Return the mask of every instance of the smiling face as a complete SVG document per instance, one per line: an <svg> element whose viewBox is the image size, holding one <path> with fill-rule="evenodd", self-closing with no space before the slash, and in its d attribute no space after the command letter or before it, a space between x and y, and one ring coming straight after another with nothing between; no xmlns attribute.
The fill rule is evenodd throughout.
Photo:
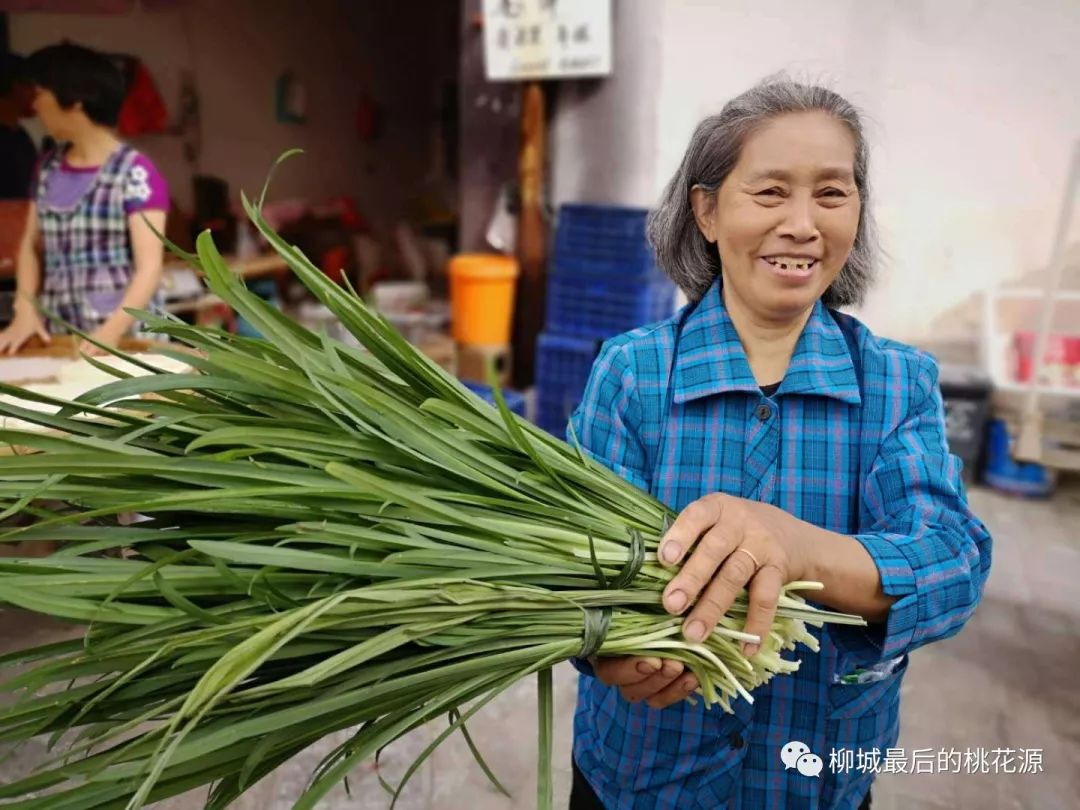
<svg viewBox="0 0 1080 810"><path fill-rule="evenodd" d="M854 181L855 141L845 125L824 112L788 113L774 118L746 138L735 166L713 196L697 186L690 195L698 225L705 238L717 245L722 267L725 299L768 321L790 321L805 315L842 270L855 241L862 204Z"/></svg>

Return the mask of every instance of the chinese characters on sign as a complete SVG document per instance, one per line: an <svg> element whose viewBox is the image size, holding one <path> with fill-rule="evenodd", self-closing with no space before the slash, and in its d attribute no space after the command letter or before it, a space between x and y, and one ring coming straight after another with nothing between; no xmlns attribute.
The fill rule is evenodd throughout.
<svg viewBox="0 0 1080 810"><path fill-rule="evenodd" d="M484 46L486 73L488 80L511 80L602 76L610 74L612 59L612 19L611 0L484 0Z"/></svg>
<svg viewBox="0 0 1080 810"><path fill-rule="evenodd" d="M832 773L870 772L881 773L929 774L935 773L998 774L1035 774L1043 772L1043 749L1013 748L979 748L972 749L913 749L910 754L901 748L888 748L883 752L876 748L867 751L841 748L830 751L828 766Z"/></svg>

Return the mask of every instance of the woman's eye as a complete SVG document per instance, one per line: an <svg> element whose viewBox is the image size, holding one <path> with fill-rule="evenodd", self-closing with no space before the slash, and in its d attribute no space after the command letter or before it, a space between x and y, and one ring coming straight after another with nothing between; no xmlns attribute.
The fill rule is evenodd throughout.
<svg viewBox="0 0 1080 810"><path fill-rule="evenodd" d="M781 188L776 187L767 189L757 192L759 196L763 195L772 196L782 196L783 193Z"/></svg>
<svg viewBox="0 0 1080 810"><path fill-rule="evenodd" d="M831 187L822 190L819 194L822 196L831 197L837 197L842 198L847 196L846 192L840 189Z"/></svg>

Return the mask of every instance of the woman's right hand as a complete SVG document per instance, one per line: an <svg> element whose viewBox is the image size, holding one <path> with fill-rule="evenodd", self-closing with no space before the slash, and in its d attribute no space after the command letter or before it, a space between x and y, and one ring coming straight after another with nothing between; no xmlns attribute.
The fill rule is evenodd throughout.
<svg viewBox="0 0 1080 810"><path fill-rule="evenodd" d="M17 311L10 325L0 333L0 354L12 355L20 349L28 340L36 335L47 345L51 342L50 336L40 315L34 310L25 309L21 312Z"/></svg>
<svg viewBox="0 0 1080 810"><path fill-rule="evenodd" d="M590 659L596 677L605 685L618 687L623 698L632 703L644 700L651 708L661 709L685 699L698 687L697 679L692 673L684 672L684 665L678 661L653 657L621 656L617 657L599 657Z"/></svg>

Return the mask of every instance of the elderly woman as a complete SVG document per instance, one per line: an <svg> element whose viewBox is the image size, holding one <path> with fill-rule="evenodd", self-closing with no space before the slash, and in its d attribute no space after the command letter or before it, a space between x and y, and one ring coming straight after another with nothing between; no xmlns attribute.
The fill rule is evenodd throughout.
<svg viewBox="0 0 1080 810"><path fill-rule="evenodd" d="M649 232L662 265L691 301L676 317L612 339L603 348L572 424L582 445L595 458L680 512L659 546L661 561L677 572L662 597L669 612L685 617L683 633L690 641L705 638L744 587L751 599L745 630L759 636L769 631L781 585L794 580L818 580L817 604L866 617L869 626L820 629L820 654L803 651L798 673L776 678L728 714L685 701L698 684L679 662L648 658L609 658L582 662L575 730L573 808L784 808L868 808L875 752L881 759L898 738L900 685L912 650L955 634L973 614L989 571L991 542L986 528L969 510L957 460L947 450L936 364L926 353L875 335L860 322L832 308L860 302L871 280L875 246L869 205L868 148L856 108L834 92L778 78L745 92L698 126L676 174L651 218ZM783 750L820 756L825 769L793 768ZM843 761L852 752L856 767L829 767Z"/></svg>

